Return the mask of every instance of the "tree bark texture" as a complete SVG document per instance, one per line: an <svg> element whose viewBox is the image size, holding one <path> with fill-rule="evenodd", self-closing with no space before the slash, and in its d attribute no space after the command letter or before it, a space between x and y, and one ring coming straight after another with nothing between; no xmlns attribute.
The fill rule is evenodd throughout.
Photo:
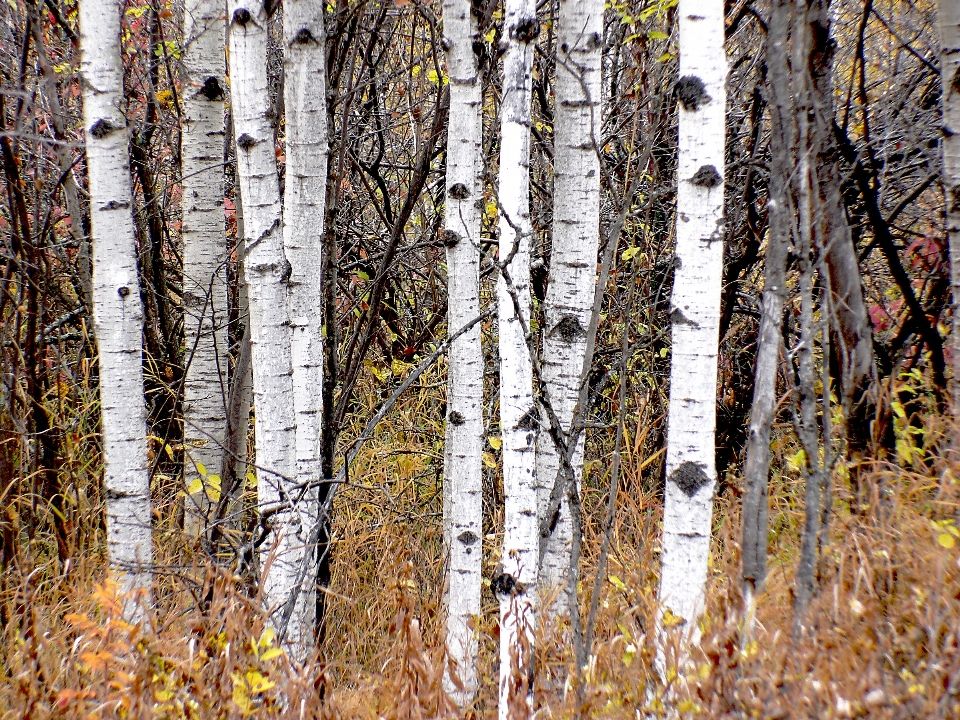
<svg viewBox="0 0 960 720"><path fill-rule="evenodd" d="M124 3L83 0L79 6L82 57L83 107L93 238L93 281L94 321L99 353L100 393L105 472L104 487L106 499L108 552L112 569L121 573L120 586L125 593L149 592L152 556L150 487L147 466L146 421L143 388L142 355L142 333L143 313L138 274L126 119L121 108L123 93L123 71L120 52L120 15Z"/></svg>
<svg viewBox="0 0 960 720"><path fill-rule="evenodd" d="M458 684L446 675L445 687L462 708L472 701L478 685L477 671L478 635L474 625L481 612L482 526L483 360L479 323L452 342L448 354L447 407L444 471L444 535L448 558L446 596L448 653L456 668ZM443 5L444 44L450 87L450 101L447 148L444 240L447 248L448 330L451 335L480 315L479 278L482 183L483 178L481 85L473 45L480 38L469 0L446 0Z"/></svg>
<svg viewBox="0 0 960 720"><path fill-rule="evenodd" d="M290 263L289 302L292 331L292 358L296 433L297 481L301 485L295 496L310 537L315 537L314 526L328 519L318 517L318 495L323 478L321 433L323 370L322 304L323 293L321 268L328 155L324 15L324 3L319 0L288 0L283 16L284 48L284 93L287 165L284 204L283 238L286 256ZM304 623L316 612L316 546L304 548L306 576L301 580L303 597L296 601L305 603Z"/></svg>
<svg viewBox="0 0 960 720"><path fill-rule="evenodd" d="M185 481L188 491L185 507L185 531L196 537L208 519L212 501L223 488L217 484L226 432L227 378L228 365L227 326L228 318L226 268L227 253L223 201L223 180L225 24L223 3L216 0L188 0L184 10L184 62L188 83L184 89L181 140L182 172L183 291L185 352L184 404Z"/></svg>
<svg viewBox="0 0 960 720"><path fill-rule="evenodd" d="M939 24L941 40L941 64L943 120L943 181L946 204L946 219L949 244L951 283L953 298L952 345L952 372L951 391L954 418L960 417L960 5L954 0L939 0Z"/></svg>
<svg viewBox="0 0 960 720"><path fill-rule="evenodd" d="M595 294L599 237L600 175L599 151L601 112L601 55L604 6L599 0L561 0L559 7L557 77L555 89L554 182L553 234L548 287L545 299L542 379L563 433L568 439L573 437L571 424L582 395L581 376ZM571 592L570 572L576 576L576 568L571 567L572 529L569 503L564 499L557 521L540 560L540 586L545 592L561 591L565 597ZM539 512L543 516L561 466L559 451L549 433L541 432L537 448L537 472ZM583 436L581 432L571 460L577 490L583 473ZM565 601L552 604L552 612L568 608L571 598L564 597Z"/></svg>
<svg viewBox="0 0 960 720"><path fill-rule="evenodd" d="M501 561L491 585L500 603L500 660L499 713L501 719L527 717L532 711L532 689L528 671L531 665L539 548L535 471L538 422L534 403L532 361L527 340L530 316L530 278L529 153L533 43L540 29L533 0L507 0L505 23L506 45L501 113L501 144L498 193L499 205L499 261L502 265L496 292L499 312L500 390L500 414L502 441L505 528Z"/></svg>
<svg viewBox="0 0 960 720"><path fill-rule="evenodd" d="M249 293L255 416L255 440L259 512L270 512L270 534L262 554L264 599L279 634L297 654L312 642L313 605L305 602L304 583L313 584L313 578L304 580L302 570L311 523L297 487L296 426L291 349L292 334L288 308L289 282L293 270L284 253L281 226L281 200L274 145L274 125L267 81L267 14L260 0L231 0L228 6L229 56L238 174L243 202L245 241L245 272Z"/></svg>
<svg viewBox="0 0 960 720"><path fill-rule="evenodd" d="M760 588L766 576L768 513L767 497L770 459L770 435L776 408L776 397L780 352L783 343L782 330L783 313L786 296L786 265L793 227L789 189L796 148L796 134L791 92L792 85L788 57L791 1L775 0L768 24L766 52L768 75L767 94L771 117L771 141L768 204L769 229L764 269L764 285L753 397L744 464L745 493L742 509L742 552L743 576L751 592Z"/></svg>
<svg viewBox="0 0 960 720"><path fill-rule="evenodd" d="M723 221L726 58L724 52L724 14L722 1L681 0L678 8L680 65L679 96L679 144L675 271L672 299L672 350L662 551L660 628L679 627L694 640L698 637L697 619L703 609L710 546L713 499L716 481L715 459L716 392L723 251Z"/></svg>

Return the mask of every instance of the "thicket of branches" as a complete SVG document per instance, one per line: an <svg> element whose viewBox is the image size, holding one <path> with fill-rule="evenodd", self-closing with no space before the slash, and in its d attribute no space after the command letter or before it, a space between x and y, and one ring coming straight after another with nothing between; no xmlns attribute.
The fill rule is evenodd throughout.
<svg viewBox="0 0 960 720"><path fill-rule="evenodd" d="M330 584L320 676L362 686L391 658L397 697L444 711L437 661L425 647L437 645L440 486L443 452L443 359L395 397L394 392L447 339L443 224L445 129L450 122L438 3L337 0L326 8L329 149L324 275L325 283L324 477L344 476L325 573ZM0 11L2 202L0 206L0 617L5 642L32 642L64 621L58 604L118 623L104 589L94 611L84 588L106 568L96 349L91 317L89 197L83 149L76 8L74 0L10 0ZM855 243L873 337L879 397L876 427L862 470L831 466L841 527L870 546L854 558L824 548L818 583L844 593L869 582L870 601L843 594L839 612L856 627L894 595L897 533L934 521L938 539L955 523L955 483L940 460L950 367L950 281L942 179L940 48L934 2L838 0L834 4L835 157L841 173L843 209ZM592 583L603 535L613 540L588 701L612 716L651 699L641 688L656 681L631 663L652 662L654 549L662 490L669 375L677 142L675 1L615 0L607 9L603 41L601 260L611 259L589 382L586 434L584 587ZM123 18L124 83L144 319L144 366L157 563L158 647L181 630L217 658L231 638L252 658L227 660L223 671L266 675L264 626L255 609L257 579L248 556L261 530L244 463L235 479L250 501L212 565L207 547L184 542L183 384L192 349L184 344L180 172L183 7L179 0L128 0ZM752 396L768 225L771 123L765 43L768 2L726 2L728 85L724 261L716 451L720 488L716 572L736 577L737 511ZM911 628L876 632L870 657L900 651L911 661L871 665L871 672L902 679L905 690L859 685L859 706L906 718L922 709L949 716L960 692L955 639L941 628L959 612L949 592L931 612L942 614L910 646ZM797 357L789 352L801 340L800 262L791 252L773 463L771 554L784 562L796 560L803 502L798 480L807 457L793 434ZM540 344L543 290L549 278L552 214L556 2L542 2L534 65L531 182L535 343ZM739 648L731 619L741 599L734 581L711 597L707 666L688 701L717 715L756 706L794 711L771 695L757 652ZM476 4L483 88L485 181L481 277L483 308L493 305L498 271L494 256L502 7L488 0ZM503 506L498 457L496 320L482 320L485 368L484 542L494 549ZM247 321L241 305L235 150L230 139L224 144L229 296L229 376L236 377ZM58 695L110 670L87 660L89 671L43 669L54 690L20 687L40 715L106 696ZM285 710L310 695L313 679L287 686L288 706L247 675L247 699L217 688L201 704L227 693L238 709ZM270 20L270 73L276 118L283 117L281 7ZM143 655L126 670L150 685L158 704L181 696L190 667L164 671L171 695L162 700L143 669L158 660ZM43 666L44 652L5 650L1 678L13 688L16 673ZM956 579L956 569L934 554L922 557L937 578L910 572L918 594ZM823 444L845 458L844 419L821 386L820 416L837 420ZM542 651L545 692L556 692L569 658L557 645ZM837 710L840 691L796 688L816 708ZM392 600L358 588L381 577L399 577ZM763 653L789 686L789 658L776 648ZM387 403L390 434L363 427ZM827 678L808 637L799 659ZM621 503L608 529L602 515L613 486ZM283 182L285 127L278 122L274 145ZM876 509L882 497L907 518L901 526ZM783 610L789 582L777 580L770 591ZM829 344L818 340L817 367L830 366ZM181 642L156 656L195 657ZM852 577L845 563L863 563L870 580ZM402 634L398 646L381 644L391 626ZM351 696L342 711L360 715L363 702ZM246 629L224 619L234 612L250 621ZM142 636L124 634L123 647L136 647ZM38 597L50 613L37 620Z"/></svg>

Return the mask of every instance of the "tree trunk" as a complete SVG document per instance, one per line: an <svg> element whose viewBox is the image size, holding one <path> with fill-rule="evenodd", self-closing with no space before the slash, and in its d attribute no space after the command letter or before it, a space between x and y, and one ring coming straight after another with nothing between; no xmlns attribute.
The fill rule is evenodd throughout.
<svg viewBox="0 0 960 720"><path fill-rule="evenodd" d="M474 625L481 612L482 522L483 362L480 325L476 324L451 344L448 354L447 409L444 470L444 538L448 556L446 598L447 622L447 649L459 682L446 675L444 686L462 708L472 703L478 684L476 668L479 639ZM469 0L446 0L443 5L444 46L450 85L450 101L447 150L445 217L445 242L447 249L448 333L453 334L480 315L479 287L480 223L483 169L481 84L473 44L480 40Z"/></svg>
<svg viewBox="0 0 960 720"><path fill-rule="evenodd" d="M768 187L769 228L764 269L764 287L751 414L744 463L745 494L742 510L742 553L743 575L749 602L766 577L767 534L767 497L770 457L770 435L776 407L776 394L780 352L783 343L782 332L783 311L786 298L786 265L793 223L789 193L790 174L794 166L796 145L790 69L787 61L791 0L778 0L773 5L768 26L766 52L768 75L767 91L771 116L771 145Z"/></svg>
<svg viewBox="0 0 960 720"><path fill-rule="evenodd" d="M723 251L723 227L726 58L724 52L724 12L721 0L681 0L679 7L679 144L675 274L672 298L672 352L662 549L660 643L669 628L679 628L695 642L698 637L697 618L702 613L710 547L713 499L716 480L715 459L716 389Z"/></svg>
<svg viewBox="0 0 960 720"><path fill-rule="evenodd" d="M267 15L262 0L230 0L228 7L230 72L239 183L243 200L245 243L245 273L249 291L252 361L254 385L256 456L259 510L270 530L262 555L264 599L280 637L301 657L312 638L313 608L304 602L302 567L312 520L304 515L305 504L296 502L296 434L288 293L291 266L284 253L281 229L281 202L274 144L274 122L268 89L267 64Z"/></svg>
<svg viewBox="0 0 960 720"><path fill-rule="evenodd" d="M322 265L328 149L325 62L324 5L321 0L288 0L283 17L284 47L284 93L287 167L285 185L283 239L287 258L290 262L289 301L292 335L293 380L296 428L298 494L309 538L328 534L329 518L318 518L318 495L323 478L321 429L323 374L323 343L322 330L323 276L318 270ZM315 621L316 601L317 545L315 541L305 549L303 586L304 620L309 616Z"/></svg>
<svg viewBox="0 0 960 720"><path fill-rule="evenodd" d="M600 185L599 141L601 116L601 56L604 4L599 1L561 0L559 7L557 79L555 88L554 179L553 235L548 288L545 299L542 379L566 440L573 438L571 423L581 395L582 371L597 279ZM566 597L576 585L577 568L571 567L572 527L569 504L565 499L542 558L539 582L544 591L561 591ZM561 464L558 449L547 432L539 435L537 451L537 474L540 515L544 514ZM571 460L575 486L579 490L583 468L583 436L581 432ZM563 597L567 601L554 603L550 609L556 613L565 609L574 598Z"/></svg>
<svg viewBox="0 0 960 720"><path fill-rule="evenodd" d="M224 71L225 28L222 3L217 0L188 0L184 11L185 37L183 60L187 75L187 86L184 90L181 139L182 175L183 288L185 351L184 406L185 483L189 492L185 500L185 529L190 536L199 536L209 518L210 505L223 488L219 476L226 425L228 351L226 331L228 319L226 269L227 254L223 205Z"/></svg>
<svg viewBox="0 0 960 720"><path fill-rule="evenodd" d="M535 451L538 422L533 395L533 370L528 343L530 296L529 138L531 119L531 84L533 43L540 29L533 0L507 0L505 26L507 41L504 65L499 182L499 261L501 265L497 288L501 387L500 394L505 526L501 561L491 585L500 605L500 661L499 714L501 719L527 717L532 711L532 684L530 679L539 548L535 475Z"/></svg>
<svg viewBox="0 0 960 720"><path fill-rule="evenodd" d="M138 277L126 119L121 111L123 93L120 48L120 14L124 3L84 0L78 5L81 31L83 106L93 239L93 281L94 319L99 355L100 393L104 457L108 552L112 569L121 574L120 587L126 593L148 593L152 576L151 500L147 461L146 428L142 365L142 331L143 311ZM136 615L135 607L128 605L131 614Z"/></svg>
<svg viewBox="0 0 960 720"><path fill-rule="evenodd" d="M943 182L946 201L946 219L949 244L952 292L953 296L952 355L952 379L951 384L952 410L954 419L960 417L960 133L960 56L960 5L953 0L939 0L939 23L941 39L941 65L943 116Z"/></svg>

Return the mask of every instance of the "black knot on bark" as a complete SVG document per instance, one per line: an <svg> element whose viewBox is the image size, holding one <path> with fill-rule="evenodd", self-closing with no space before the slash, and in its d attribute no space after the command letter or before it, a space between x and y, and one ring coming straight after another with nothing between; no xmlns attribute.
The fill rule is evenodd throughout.
<svg viewBox="0 0 960 720"><path fill-rule="evenodd" d="M588 41L588 45L590 46L590 49L596 49L601 47L602 43L602 35L598 32L594 32L590 37Z"/></svg>
<svg viewBox="0 0 960 720"><path fill-rule="evenodd" d="M441 40L441 47L445 52L449 52L452 47L452 43L448 38L444 36Z"/></svg>
<svg viewBox="0 0 960 720"><path fill-rule="evenodd" d="M122 286L117 289L118 295L122 298L127 298L130 294L130 288L126 286Z"/></svg>
<svg viewBox="0 0 960 720"><path fill-rule="evenodd" d="M222 88L217 78L213 76L209 76L205 81L199 93L204 96L207 100L212 101L222 100L224 96Z"/></svg>
<svg viewBox="0 0 960 720"><path fill-rule="evenodd" d="M245 26L250 21L252 16L248 9L242 7L235 10L233 17L233 21L241 26Z"/></svg>
<svg viewBox="0 0 960 720"><path fill-rule="evenodd" d="M703 465L690 461L686 461L676 468L670 475L670 480L676 484L681 491L685 493L688 497L692 497L699 489L711 481L705 472Z"/></svg>
<svg viewBox="0 0 960 720"><path fill-rule="evenodd" d="M723 179L714 165L702 165L691 178L690 182L695 185L708 188L713 188L721 184Z"/></svg>
<svg viewBox="0 0 960 720"><path fill-rule="evenodd" d="M449 230L445 230L443 234L443 244L448 248L452 248L457 246L461 239L461 236L457 233L453 231Z"/></svg>
<svg viewBox="0 0 960 720"><path fill-rule="evenodd" d="M674 308L670 315L670 318L673 324L680 325L686 325L694 327L698 327L696 322L686 317L682 311L678 308Z"/></svg>
<svg viewBox="0 0 960 720"><path fill-rule="evenodd" d="M504 572L498 568L491 580L491 589L496 597L507 596L514 596L524 591L525 585L509 574Z"/></svg>
<svg viewBox="0 0 960 720"><path fill-rule="evenodd" d="M514 38L523 43L528 43L534 40L538 37L540 30L540 24L536 18L525 18L518 21L518 23L514 26L512 34Z"/></svg>
<svg viewBox="0 0 960 720"><path fill-rule="evenodd" d="M317 42L309 29L304 27L297 31L296 35L294 37L294 43L303 45L308 44L311 42Z"/></svg>
<svg viewBox="0 0 960 720"><path fill-rule="evenodd" d="M469 197L470 193L466 185L462 183L455 183L449 188L448 194L452 199L459 200L463 200Z"/></svg>
<svg viewBox="0 0 960 720"><path fill-rule="evenodd" d="M115 129L112 123L108 119L102 118L96 121L91 127L89 132L94 138L101 139L103 138Z"/></svg>
<svg viewBox="0 0 960 720"><path fill-rule="evenodd" d="M536 414L535 409L531 407L520 419L515 428L530 431L535 430L539 425L539 420Z"/></svg>
<svg viewBox="0 0 960 720"><path fill-rule="evenodd" d="M676 90L679 101L683 104L684 108L689 111L696 111L703 105L711 101L711 98L706 91L704 82L697 76L689 75L681 78L677 83Z"/></svg>
<svg viewBox="0 0 960 720"><path fill-rule="evenodd" d="M244 150L248 150L257 144L257 142L253 137L246 133L242 133L237 140L237 145Z"/></svg>
<svg viewBox="0 0 960 720"><path fill-rule="evenodd" d="M472 545L476 543L479 539L477 535L471 531L467 530L457 536L458 541L459 541L465 545Z"/></svg>
<svg viewBox="0 0 960 720"><path fill-rule="evenodd" d="M455 426L462 426L465 422L465 418L461 412L457 411L452 411L449 416L450 422Z"/></svg>
<svg viewBox="0 0 960 720"><path fill-rule="evenodd" d="M954 90L960 92L960 67L958 67L951 80L951 85Z"/></svg>
<svg viewBox="0 0 960 720"><path fill-rule="evenodd" d="M585 331L578 319L573 315L565 315L552 329L551 334L557 334L565 342L572 342L586 335Z"/></svg>

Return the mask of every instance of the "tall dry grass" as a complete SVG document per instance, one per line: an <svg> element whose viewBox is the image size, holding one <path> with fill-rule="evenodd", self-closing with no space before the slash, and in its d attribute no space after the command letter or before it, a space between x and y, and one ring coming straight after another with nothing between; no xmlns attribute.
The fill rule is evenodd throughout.
<svg viewBox="0 0 960 720"><path fill-rule="evenodd" d="M441 520L442 416L434 399L440 383L425 380L419 392L399 406L361 455L336 506L333 582L329 591L327 640L305 667L294 667L278 645L260 611L256 588L191 556L172 523L160 522L157 581L152 609L140 625L126 623L114 583L106 580L95 534L66 573L46 557L41 539L2 580L0 647L0 717L5 718L403 718L454 717L458 713L443 693ZM653 673L660 503L655 482L642 476L643 444L628 441L606 577L602 579L597 631L579 708L569 679L572 666L567 627L538 629L536 695L540 717L638 718L647 716L802 718L960 718L960 461L923 450L906 470L889 463L863 469L857 498L843 472L836 473L834 517L820 570L820 590L801 633L795 635L791 591L802 520L802 482L786 461L791 448L785 439L771 487L771 562L752 637L744 634L739 573L738 479L730 478L718 500L707 612L701 622L703 641L685 666L670 669L665 682ZM588 604L600 548L608 453L600 439L584 490L586 513L581 595ZM497 604L488 590L478 625L482 687L469 717L496 717ZM498 509L491 507L484 542L488 578L496 563ZM949 446L934 417L925 426L928 447Z"/></svg>

